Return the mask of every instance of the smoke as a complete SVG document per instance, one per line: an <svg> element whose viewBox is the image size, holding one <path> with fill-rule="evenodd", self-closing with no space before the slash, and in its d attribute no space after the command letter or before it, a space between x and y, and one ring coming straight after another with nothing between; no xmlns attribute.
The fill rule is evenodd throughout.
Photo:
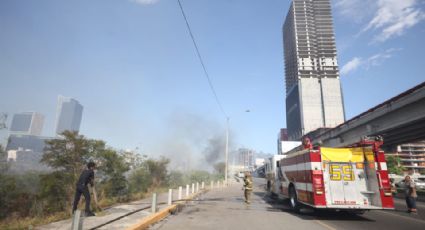
<svg viewBox="0 0 425 230"><path fill-rule="evenodd" d="M203 152L205 159L208 163L212 165L218 161L223 161L224 159L223 151L225 150L225 141L224 137L220 135L217 135L212 137L208 140L207 145Z"/></svg>
<svg viewBox="0 0 425 230"><path fill-rule="evenodd" d="M222 124L214 120L209 119L204 116L179 110L172 113L166 122L168 131L165 135L163 139L156 144L160 154L170 159L171 160L170 165L171 169L184 171L191 170L203 170L212 171L215 163L224 160L225 151L226 131L224 121ZM229 135L229 150L231 145L233 135Z"/></svg>

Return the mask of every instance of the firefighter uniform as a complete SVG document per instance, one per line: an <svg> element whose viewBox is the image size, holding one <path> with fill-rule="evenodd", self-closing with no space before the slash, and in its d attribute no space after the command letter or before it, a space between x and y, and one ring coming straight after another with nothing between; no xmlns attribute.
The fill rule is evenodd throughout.
<svg viewBox="0 0 425 230"><path fill-rule="evenodd" d="M245 176L244 181L244 191L245 199L245 203L250 204L251 194L253 189L253 185L252 178L249 176Z"/></svg>

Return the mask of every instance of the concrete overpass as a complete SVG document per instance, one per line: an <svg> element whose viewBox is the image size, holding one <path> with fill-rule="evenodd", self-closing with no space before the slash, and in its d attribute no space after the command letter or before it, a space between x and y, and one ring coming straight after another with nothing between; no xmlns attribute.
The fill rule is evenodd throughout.
<svg viewBox="0 0 425 230"><path fill-rule="evenodd" d="M425 139L425 82L416 86L382 103L332 129L323 130L318 130L313 136L314 143L322 142L324 146L330 146L339 147L349 145L359 141L362 136L369 136L380 135L384 137L384 147L388 148L396 145Z"/></svg>

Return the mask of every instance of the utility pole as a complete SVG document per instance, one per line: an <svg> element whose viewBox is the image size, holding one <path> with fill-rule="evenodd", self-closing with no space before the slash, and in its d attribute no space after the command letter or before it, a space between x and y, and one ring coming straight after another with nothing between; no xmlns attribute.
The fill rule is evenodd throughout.
<svg viewBox="0 0 425 230"><path fill-rule="evenodd" d="M229 134L229 117L226 117L227 121L226 119L226 137L225 154L225 181L226 187L228 184L228 150Z"/></svg>

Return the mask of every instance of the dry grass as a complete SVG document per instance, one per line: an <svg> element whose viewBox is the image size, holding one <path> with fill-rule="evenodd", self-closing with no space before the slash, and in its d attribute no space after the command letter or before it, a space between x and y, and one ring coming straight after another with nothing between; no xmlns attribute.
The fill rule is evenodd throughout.
<svg viewBox="0 0 425 230"><path fill-rule="evenodd" d="M0 230L27 230L30 226L34 227L66 219L71 218L70 212L59 212L54 214L46 216L38 217L28 217L24 218L20 217L9 217L3 220L0 220ZM132 201L137 201L152 195L153 191L154 192L160 193L168 191L168 188L156 188L149 192L145 193L136 193L132 194L124 199L112 198L101 198L98 202L101 209L95 207L93 200L91 206L98 216L102 216L106 214L100 210L111 206L118 205L121 203L126 203ZM80 199L79 208L82 209L84 208L84 199Z"/></svg>
<svg viewBox="0 0 425 230"><path fill-rule="evenodd" d="M1 221L0 222L0 229L5 230L18 230L29 229L30 226L35 226L47 224L53 222L54 222L65 219L70 218L71 216L69 212L60 212L51 215L42 217L20 218L7 218Z"/></svg>

